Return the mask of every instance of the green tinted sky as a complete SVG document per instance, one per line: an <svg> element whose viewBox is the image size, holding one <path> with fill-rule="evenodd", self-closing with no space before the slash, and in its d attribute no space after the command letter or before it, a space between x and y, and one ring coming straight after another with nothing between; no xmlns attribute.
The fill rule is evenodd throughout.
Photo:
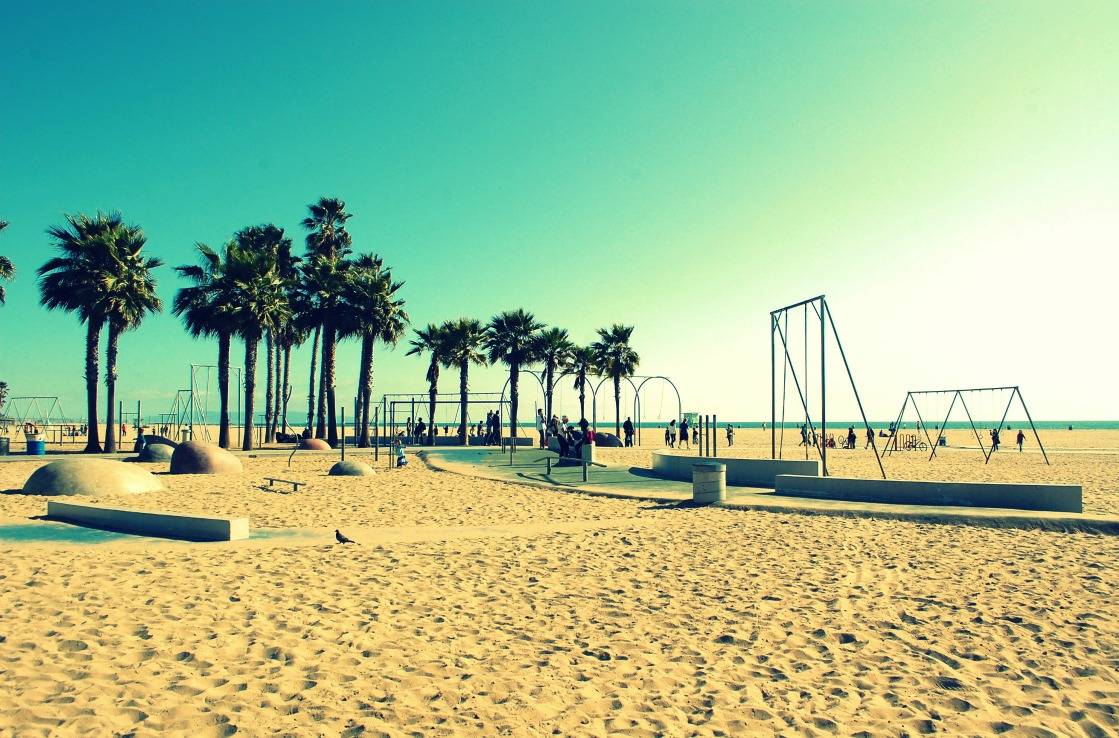
<svg viewBox="0 0 1119 738"><path fill-rule="evenodd" d="M350 205L355 248L379 252L405 282L410 311L416 324L524 306L583 340L612 320L633 323L645 370L676 377L691 409L759 419L768 413L768 309L826 291L873 416L891 415L908 387L1020 382L1039 416L1088 418L1119 417L1113 324L1119 219L1119 3L1102 2L473 3L168 3L28 4L7 9L0 47L4 113L0 123L0 218L12 221L0 244L20 270L0 316L0 374L18 394L61 394L72 413L80 408L82 333L74 319L40 311L32 272L50 253L44 230L67 212L118 209L146 229L152 251L171 265L189 262L194 241L217 244L243 225L274 221L298 239L305 205L321 195L339 195ZM188 363L213 361L213 345L189 340L167 314L122 339L121 395L160 410L186 381ZM379 359L377 392L422 389L423 363L398 351ZM340 355L340 396L353 395L357 347L345 346ZM160 275L162 296L170 301L177 281L168 267ZM498 385L497 372L479 373L478 389ZM660 407L659 390L645 404Z"/></svg>

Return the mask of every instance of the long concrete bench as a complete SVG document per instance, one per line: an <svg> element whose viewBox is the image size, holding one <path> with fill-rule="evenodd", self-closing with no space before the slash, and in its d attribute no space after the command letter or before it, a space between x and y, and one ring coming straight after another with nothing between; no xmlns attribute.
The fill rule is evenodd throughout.
<svg viewBox="0 0 1119 738"><path fill-rule="evenodd" d="M1082 487L1075 485L891 480L789 475L780 475L776 477L775 493L779 495L834 500L911 505L941 505L1082 513Z"/></svg>
<svg viewBox="0 0 1119 738"><path fill-rule="evenodd" d="M726 484L732 486L765 487L773 487L776 476L784 474L801 475L819 475L819 461L725 458L674 454L661 451L652 451L652 471L662 478L688 482L692 482L692 468L695 463L715 462L726 465Z"/></svg>
<svg viewBox="0 0 1119 738"><path fill-rule="evenodd" d="M194 541L227 541L248 539L249 533L249 519L177 513L108 507L72 502L50 500L47 504L47 518L75 524L133 534Z"/></svg>

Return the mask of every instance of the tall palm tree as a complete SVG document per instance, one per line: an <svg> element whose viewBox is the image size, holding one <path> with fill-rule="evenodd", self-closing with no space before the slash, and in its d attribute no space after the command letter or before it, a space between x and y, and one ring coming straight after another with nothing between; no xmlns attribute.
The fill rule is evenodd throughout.
<svg viewBox="0 0 1119 738"><path fill-rule="evenodd" d="M536 321L535 316L522 309L500 313L493 317L487 326L484 343L489 363L504 363L509 369L510 405L510 433L516 445L519 396L519 375L521 367L529 363L535 359L533 351L537 334L545 325Z"/></svg>
<svg viewBox="0 0 1119 738"><path fill-rule="evenodd" d="M105 451L111 453L118 449L115 429L117 364L119 337L123 332L137 328L147 314L162 311L163 302L156 294L156 284L151 272L163 264L162 259L146 257L142 252L147 240L141 228L133 225L123 225L112 232L110 271L104 275L100 285L100 298L108 329L106 360L106 381L107 401Z"/></svg>
<svg viewBox="0 0 1119 738"><path fill-rule="evenodd" d="M359 336L361 344L358 385L359 447L370 447L370 413L373 388L374 345L379 341L388 345L395 345L406 330L408 319L403 300L396 295L404 284L393 281L391 271L384 267L380 256L364 254L353 260L348 269L340 312L339 337Z"/></svg>
<svg viewBox="0 0 1119 738"><path fill-rule="evenodd" d="M228 449L230 445L229 380L230 368L230 352L233 329L231 314L233 306L232 284L225 278L231 250L237 245L230 241L221 253L202 243L197 243L196 248L201 257L199 264L176 267L176 272L192 284L179 289L173 302L172 313L181 317L188 332L194 337L216 336L218 340L218 357L217 362L219 405L219 447Z"/></svg>
<svg viewBox="0 0 1119 738"><path fill-rule="evenodd" d="M468 437L469 418L468 407L469 369L472 364L482 366L486 364L486 357L483 351L485 329L479 320L467 318L461 318L441 324L441 330L445 336L443 359L445 368L456 367L459 371L460 409L460 420L458 433L460 444L466 446Z"/></svg>
<svg viewBox="0 0 1119 738"><path fill-rule="evenodd" d="M578 346L573 350L570 362L570 370L575 378L574 387L579 394L580 419L585 418L585 399L586 389L590 377L598 373L597 355L591 346Z"/></svg>
<svg viewBox="0 0 1119 738"><path fill-rule="evenodd" d="M420 355L425 353L429 354L429 360L426 375L429 387L428 391L429 401L429 422L426 443L432 446L434 439L435 418L440 368L445 362L447 336L443 327L433 324L429 324L424 328L415 330L415 338L410 341L410 348L406 355Z"/></svg>
<svg viewBox="0 0 1119 738"><path fill-rule="evenodd" d="M301 223L308 232L306 239L307 254L320 262L312 272L325 279L313 284L322 328L322 370L320 396L325 395L328 440L333 446L338 440L336 397L335 392L335 361L337 340L334 313L338 303L341 284L339 278L344 271L341 266L350 252L351 238L346 229L346 222L351 216L345 209L345 202L336 198L320 198L319 202L309 205L309 214Z"/></svg>
<svg viewBox="0 0 1119 738"><path fill-rule="evenodd" d="M84 214L67 215L65 225L51 226L47 232L59 254L51 258L38 269L41 304L49 310L58 309L76 314L86 326L85 351L85 377L87 401L87 443L83 452L98 453L102 451L98 422L97 398L100 333L106 321L101 294L101 284L106 274L113 273L111 252L116 233L123 225L120 214L106 215L99 213L92 218Z"/></svg>
<svg viewBox="0 0 1119 738"><path fill-rule="evenodd" d="M15 270L14 265L10 259L4 256L0 255L0 281L10 281L14 278ZM6 298L6 294L4 286L0 283L0 305L4 305ZM8 222L0 220L0 232L7 228Z"/></svg>
<svg viewBox="0 0 1119 738"><path fill-rule="evenodd" d="M565 372L576 348L565 329L552 327L544 330L538 334L533 351L537 359L543 363L543 377L545 389L545 418L551 418L553 411L553 395L556 371Z"/></svg>
<svg viewBox="0 0 1119 738"><path fill-rule="evenodd" d="M611 378L613 382L616 417L616 436L621 437L620 403L621 399L621 378L632 376L640 362L639 354L629 345L634 327L614 324L609 328L601 328L597 330L599 339L592 344L600 371Z"/></svg>
<svg viewBox="0 0 1119 738"><path fill-rule="evenodd" d="M227 275L235 298L230 320L245 344L244 378L245 384L245 422L242 449L249 450L253 449L253 434L257 352L260 340L268 331L290 318L290 303L285 285L278 272L273 253L252 248L248 242L237 242L229 252Z"/></svg>

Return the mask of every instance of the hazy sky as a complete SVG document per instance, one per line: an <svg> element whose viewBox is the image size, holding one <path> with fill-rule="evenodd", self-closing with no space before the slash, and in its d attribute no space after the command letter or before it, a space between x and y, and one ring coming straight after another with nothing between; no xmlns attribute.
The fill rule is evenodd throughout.
<svg viewBox="0 0 1119 738"><path fill-rule="evenodd" d="M1036 417L1119 419L1115 337L1119 213L1119 2L642 2L27 3L6 7L0 47L0 219L12 221L0 244L19 270L0 314L0 375L17 395L60 395L71 415L81 412L83 331L73 317L40 310L34 271L52 252L44 230L67 213L114 209L146 229L151 251L168 262L158 276L167 303L178 285L171 266L192 262L195 241L217 245L242 226L275 221L300 243L306 205L324 194L346 199L355 250L379 252L402 280L414 324L525 307L584 342L611 321L632 323L644 373L669 374L680 386L686 409L758 421L769 416L768 310L826 292L871 416L891 416L909 388L1020 383ZM187 383L189 362L213 363L215 343L190 340L166 313L122 338L119 396L161 412ZM380 349L375 392L424 390L424 361ZM339 397L354 395L358 347L344 343L339 354ZM837 366L831 373L834 418L852 416ZM307 350L296 353L295 409L305 403ZM646 417L672 408L658 388L645 397ZM499 370L477 371L475 389L501 389Z"/></svg>

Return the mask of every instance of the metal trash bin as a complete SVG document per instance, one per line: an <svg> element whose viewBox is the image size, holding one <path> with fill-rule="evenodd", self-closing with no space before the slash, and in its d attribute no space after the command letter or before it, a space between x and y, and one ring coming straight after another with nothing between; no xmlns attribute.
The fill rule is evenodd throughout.
<svg viewBox="0 0 1119 738"><path fill-rule="evenodd" d="M697 504L711 504L724 502L726 498L726 464L711 462L693 463L693 502Z"/></svg>
<svg viewBox="0 0 1119 738"><path fill-rule="evenodd" d="M26 454L40 456L45 454L46 440L40 437L27 437L26 442Z"/></svg>

